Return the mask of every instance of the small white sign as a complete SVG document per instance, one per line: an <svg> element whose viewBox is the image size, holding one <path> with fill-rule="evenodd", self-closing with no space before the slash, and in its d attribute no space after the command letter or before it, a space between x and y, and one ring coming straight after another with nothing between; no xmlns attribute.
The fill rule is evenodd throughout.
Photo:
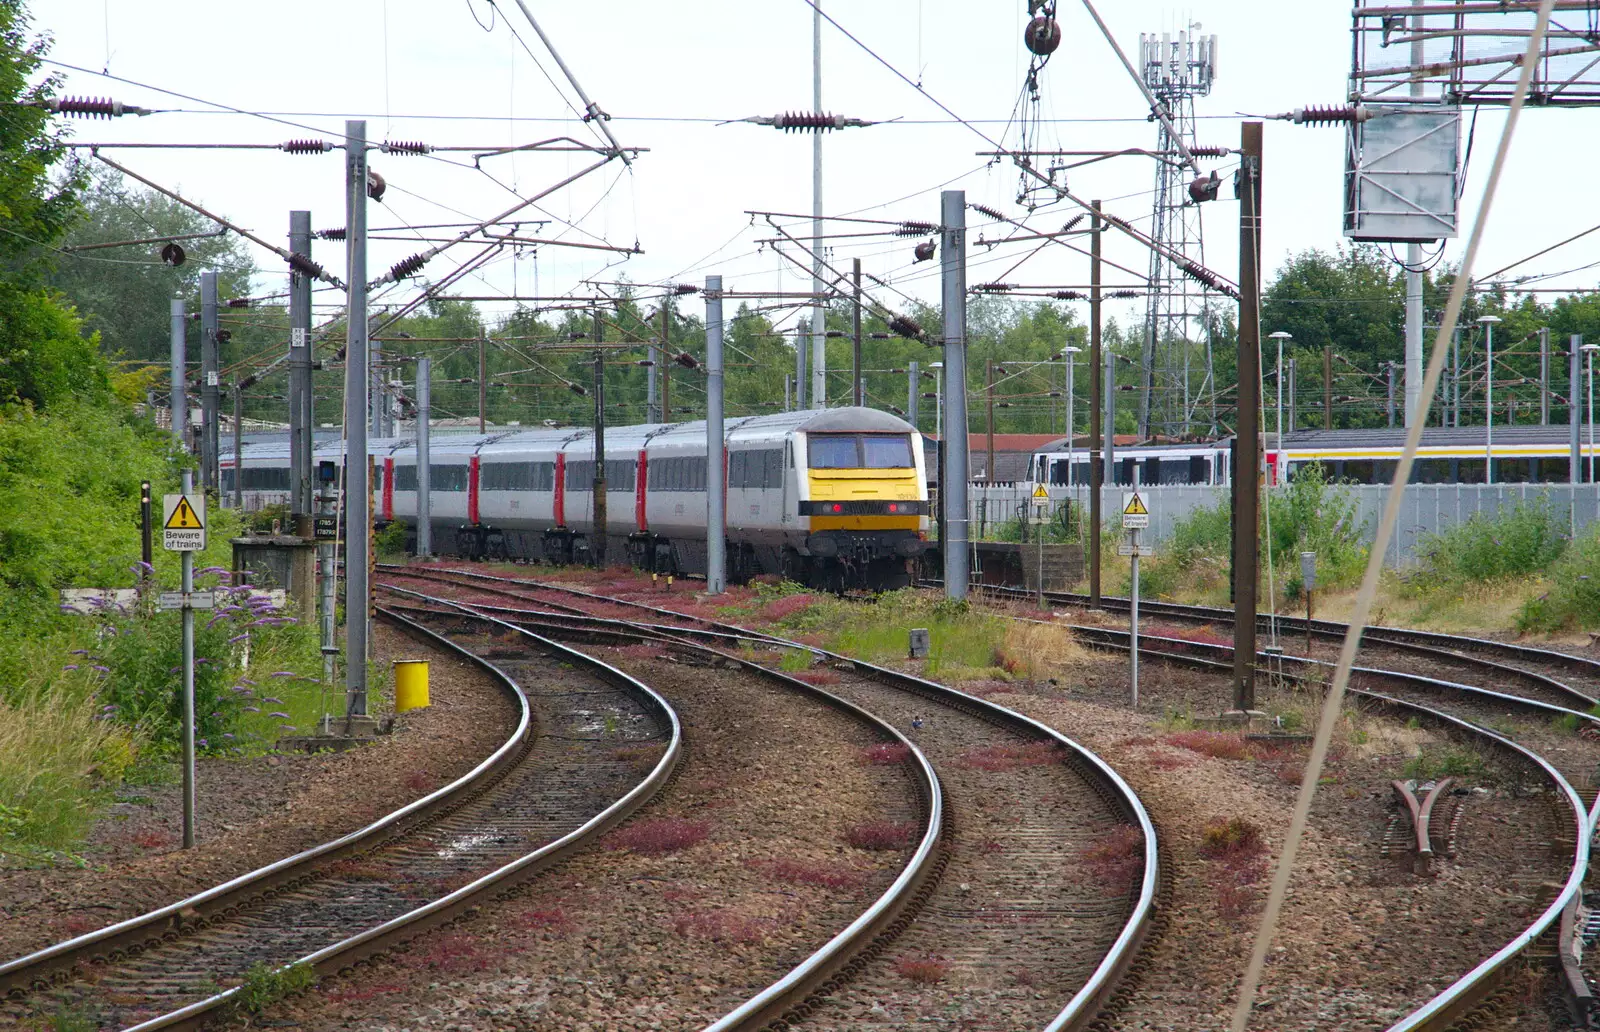
<svg viewBox="0 0 1600 1032"><path fill-rule="evenodd" d="M209 591L192 592L186 596L180 591L160 592L158 599L158 609L163 610L177 610L185 608L209 610L215 608L215 597L213 592Z"/></svg>
<svg viewBox="0 0 1600 1032"><path fill-rule="evenodd" d="M1147 529L1150 525L1150 515L1148 507L1138 491L1124 491L1123 495L1122 516L1122 525L1124 529Z"/></svg>
<svg viewBox="0 0 1600 1032"><path fill-rule="evenodd" d="M1152 557L1155 553L1153 546L1145 545L1136 545L1125 543L1118 546L1118 555L1126 557L1138 556L1141 557Z"/></svg>
<svg viewBox="0 0 1600 1032"><path fill-rule="evenodd" d="M205 373L205 381L207 386L216 387L220 385L220 377L219 373L215 371Z"/></svg>
<svg viewBox="0 0 1600 1032"><path fill-rule="evenodd" d="M163 496L163 548L170 551L200 551L205 549L207 544L206 504L204 495L199 493L194 495L168 494Z"/></svg>
<svg viewBox="0 0 1600 1032"><path fill-rule="evenodd" d="M1030 506L1030 523L1036 525L1048 524L1050 515L1048 503L1035 501Z"/></svg>

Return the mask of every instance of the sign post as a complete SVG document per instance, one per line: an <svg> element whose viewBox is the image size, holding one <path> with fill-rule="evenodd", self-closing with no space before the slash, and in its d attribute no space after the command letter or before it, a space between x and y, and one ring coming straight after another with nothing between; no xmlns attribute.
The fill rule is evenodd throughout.
<svg viewBox="0 0 1600 1032"><path fill-rule="evenodd" d="M1030 501L1030 524L1040 528L1034 535L1037 557L1036 579L1037 607L1042 610L1046 608L1042 573L1043 567L1044 527L1049 521L1049 495L1043 482L1035 485Z"/></svg>
<svg viewBox="0 0 1600 1032"><path fill-rule="evenodd" d="M1316 552L1300 552L1302 584L1306 602L1306 623L1305 627L1306 641L1306 652L1309 657L1311 651L1313 596L1316 584Z"/></svg>
<svg viewBox="0 0 1600 1032"><path fill-rule="evenodd" d="M1139 664L1139 607L1140 587L1139 566L1140 552L1138 536L1139 530L1149 528L1149 509L1138 492L1138 486L1136 482L1134 490L1124 492L1122 510L1123 529L1129 533L1129 543L1126 547L1131 559L1130 600L1130 657L1131 703L1136 710L1138 704Z"/></svg>
<svg viewBox="0 0 1600 1032"><path fill-rule="evenodd" d="M175 601L182 614L182 668L183 848L192 848L195 843L195 705L194 608L212 608L212 597L208 592L197 607L193 581L193 553L207 546L206 500L204 494L194 492L192 471L182 473L181 494L163 495L163 548L179 552L181 559L181 593L177 599L161 598L162 608L168 608L168 601Z"/></svg>

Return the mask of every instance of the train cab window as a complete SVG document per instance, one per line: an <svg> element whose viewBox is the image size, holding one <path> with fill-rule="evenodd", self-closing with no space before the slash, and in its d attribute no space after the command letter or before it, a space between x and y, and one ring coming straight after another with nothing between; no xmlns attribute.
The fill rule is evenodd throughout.
<svg viewBox="0 0 1600 1032"><path fill-rule="evenodd" d="M1056 460L1050 463L1050 472L1049 483L1053 485L1064 486L1070 483L1069 477L1070 469L1069 463L1065 460Z"/></svg>
<svg viewBox="0 0 1600 1032"><path fill-rule="evenodd" d="M887 468L909 468L915 466L909 438L903 435L865 435L861 438L862 450L862 466L866 468L882 469Z"/></svg>
<svg viewBox="0 0 1600 1032"><path fill-rule="evenodd" d="M1188 461L1188 484L1210 484L1210 473L1208 461L1204 456L1191 456Z"/></svg>
<svg viewBox="0 0 1600 1032"><path fill-rule="evenodd" d="M812 435L808 436L809 469L856 468L860 465L857 456L857 438L853 435Z"/></svg>

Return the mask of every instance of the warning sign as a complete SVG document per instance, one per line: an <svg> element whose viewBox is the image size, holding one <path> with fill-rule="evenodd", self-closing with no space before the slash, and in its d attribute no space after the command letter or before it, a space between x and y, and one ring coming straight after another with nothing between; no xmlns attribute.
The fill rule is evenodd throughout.
<svg viewBox="0 0 1600 1032"><path fill-rule="evenodd" d="M1047 500L1049 496L1044 483L1037 483L1032 494L1032 498L1036 500Z"/></svg>
<svg viewBox="0 0 1600 1032"><path fill-rule="evenodd" d="M1148 507L1137 491L1129 491L1123 493L1123 529L1145 529L1149 527L1150 515Z"/></svg>
<svg viewBox="0 0 1600 1032"><path fill-rule="evenodd" d="M163 548L172 551L203 551L207 543L205 499L203 495L168 494L163 496Z"/></svg>

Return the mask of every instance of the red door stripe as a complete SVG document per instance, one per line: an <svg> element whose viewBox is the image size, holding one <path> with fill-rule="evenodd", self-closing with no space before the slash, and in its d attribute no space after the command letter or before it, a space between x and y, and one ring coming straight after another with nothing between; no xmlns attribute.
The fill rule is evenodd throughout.
<svg viewBox="0 0 1600 1032"><path fill-rule="evenodd" d="M647 463L647 457L645 449L640 449L637 456L635 494L635 510L637 531L643 532L647 530L646 511Z"/></svg>
<svg viewBox="0 0 1600 1032"><path fill-rule="evenodd" d="M393 522L393 492L394 458L386 457L384 461L384 481L382 505L382 514L385 522Z"/></svg>
<svg viewBox="0 0 1600 1032"><path fill-rule="evenodd" d="M469 469L468 502L468 519L470 523L475 524L479 523L479 494L480 472L480 458L475 455L470 458Z"/></svg>
<svg viewBox="0 0 1600 1032"><path fill-rule="evenodd" d="M562 528L566 527L565 512L565 472L566 464L564 452L558 452L555 462L554 475L554 504L553 515L555 526Z"/></svg>

